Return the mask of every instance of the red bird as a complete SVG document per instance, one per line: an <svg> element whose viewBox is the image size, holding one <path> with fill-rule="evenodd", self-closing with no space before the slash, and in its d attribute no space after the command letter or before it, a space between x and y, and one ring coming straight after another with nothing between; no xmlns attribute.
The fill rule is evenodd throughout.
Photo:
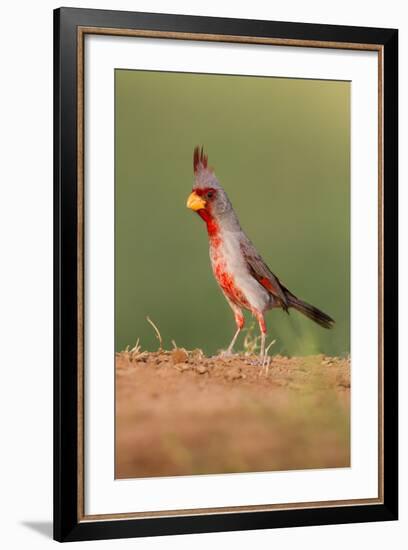
<svg viewBox="0 0 408 550"><path fill-rule="evenodd" d="M265 362L265 350L266 328L264 313L271 308L281 308L288 313L289 308L294 308L324 328L332 328L334 320L315 307L301 300L289 291L270 270L240 226L237 216L227 195L217 179L213 170L208 165L208 159L203 150L196 147L193 154L194 185L187 201L187 207L193 210L205 221L209 239L210 259L214 275L223 293L234 313L237 329L226 353L231 353L240 331L244 325L243 309L250 311L257 319L261 333L261 344L260 359L262 366Z"/></svg>

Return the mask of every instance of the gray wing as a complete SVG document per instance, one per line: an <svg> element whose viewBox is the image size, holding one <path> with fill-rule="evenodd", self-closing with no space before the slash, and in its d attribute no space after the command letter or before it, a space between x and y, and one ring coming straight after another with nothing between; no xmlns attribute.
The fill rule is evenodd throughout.
<svg viewBox="0 0 408 550"><path fill-rule="evenodd" d="M241 242L241 250L243 254L250 272L255 279L276 299L283 309L288 310L288 303L286 293L287 289L272 272L259 254L252 243L248 240Z"/></svg>

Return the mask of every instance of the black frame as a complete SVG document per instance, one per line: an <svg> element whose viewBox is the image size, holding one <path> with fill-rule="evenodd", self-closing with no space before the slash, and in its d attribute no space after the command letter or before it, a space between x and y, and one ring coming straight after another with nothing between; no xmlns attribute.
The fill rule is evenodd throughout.
<svg viewBox="0 0 408 550"><path fill-rule="evenodd" d="M398 226L397 190L398 142L398 30L392 29L370 28L158 14L67 8L61 8L54 11L54 383L54 538L59 541L68 541L257 529L324 524L396 520L398 516L398 374L397 369L398 353L397 274ZM78 343L77 302L78 297L77 278L77 104L77 26L154 30L195 33L293 39L382 45L384 60L383 95L384 251L384 310L383 314L384 348L384 491L382 504L306 508L302 509L247 512L116 520L78 521L77 391L78 387L77 360Z"/></svg>

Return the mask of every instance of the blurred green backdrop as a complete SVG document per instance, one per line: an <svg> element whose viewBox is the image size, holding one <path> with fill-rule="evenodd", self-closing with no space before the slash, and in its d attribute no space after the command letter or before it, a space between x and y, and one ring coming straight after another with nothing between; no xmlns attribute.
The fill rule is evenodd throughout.
<svg viewBox="0 0 408 550"><path fill-rule="evenodd" d="M230 197L243 227L271 269L295 294L330 314L336 321L335 329L327 331L293 311L289 316L279 310L266 313L269 335L277 340L271 352L292 355L320 353L342 355L350 351L350 86L348 82L123 70L115 70L115 77L115 277L115 324L116 350L120 351L140 337L143 349L157 350L157 341L146 319L147 314L159 326L166 348L171 348L171 340L188 349L199 347L209 354L227 346L235 329L233 315L211 272L205 223L184 205L193 183L192 158L194 146L203 144L218 178ZM247 326L252 322L247 315Z"/></svg>

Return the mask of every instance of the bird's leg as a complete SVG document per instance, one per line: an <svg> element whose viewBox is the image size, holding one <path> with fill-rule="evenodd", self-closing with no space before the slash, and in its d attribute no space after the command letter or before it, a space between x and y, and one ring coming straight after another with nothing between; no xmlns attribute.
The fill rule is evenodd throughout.
<svg viewBox="0 0 408 550"><path fill-rule="evenodd" d="M226 354L227 355L231 355L233 350L234 345L239 334L241 330L241 328L238 328L235 333L231 342L227 349Z"/></svg>
<svg viewBox="0 0 408 550"><path fill-rule="evenodd" d="M265 320L263 314L260 312L256 312L256 316L258 321L261 334L261 347L259 359L262 367L264 366L266 357L265 354L265 349L266 331L267 333Z"/></svg>
<svg viewBox="0 0 408 550"><path fill-rule="evenodd" d="M233 307L234 314L237 327L237 329L230 344L227 349L225 353L225 355L231 355L236 341L239 334L244 325L245 321L244 317L240 308L236 307L235 305L231 304L231 307Z"/></svg>
<svg viewBox="0 0 408 550"><path fill-rule="evenodd" d="M260 357L260 361L263 368L265 361L265 344L266 334L263 332L261 332L261 344Z"/></svg>

